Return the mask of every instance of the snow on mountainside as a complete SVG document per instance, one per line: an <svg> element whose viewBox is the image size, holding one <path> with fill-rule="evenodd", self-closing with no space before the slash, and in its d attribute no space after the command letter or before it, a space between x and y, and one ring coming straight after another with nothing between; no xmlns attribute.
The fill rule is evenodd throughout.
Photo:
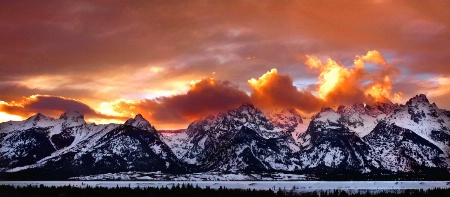
<svg viewBox="0 0 450 197"><path fill-rule="evenodd" d="M63 114L59 120L53 120L53 126L49 126L44 128L38 128L34 127L26 130L16 130L11 132L7 135L2 137L2 144L0 158L1 167L9 172L31 171L36 174L40 173L41 169L64 176L70 176L96 173L117 172L132 170L168 171L166 170L178 171L182 169L181 165L168 146L161 140L158 132L144 119L139 114L135 119L130 119L123 125L112 124L106 125L89 125L84 122L81 115L74 113L69 114ZM25 154L17 156L7 157L9 152ZM7 164L11 160L16 162L18 165ZM60 128L60 132L53 132L56 127ZM44 154L43 155L35 154L35 152ZM26 144L24 148L20 144Z"/></svg>
<svg viewBox="0 0 450 197"><path fill-rule="evenodd" d="M277 127L287 132L291 132L291 134L294 140L298 143L299 137L302 134L307 130L310 120L310 119L304 117L298 112L294 109L276 109L267 114L267 118Z"/></svg>
<svg viewBox="0 0 450 197"><path fill-rule="evenodd" d="M444 110L438 108L435 103L430 104L426 96L422 94L414 97L409 100L406 105L402 105L396 110L394 114L387 118L387 121L396 125L400 127L408 129L412 131L436 145L445 151L446 146L448 148L450 136L450 117L448 111Z"/></svg>
<svg viewBox="0 0 450 197"><path fill-rule="evenodd" d="M59 133L63 129L75 126L86 124L83 115L75 111L67 112L62 114L59 119L50 118L38 113L30 117L24 121L11 121L0 124L0 133L6 133L18 130L24 130L32 128L54 128L51 130L52 134Z"/></svg>
<svg viewBox="0 0 450 197"><path fill-rule="evenodd" d="M156 131L154 127L146 120L145 120L141 114L137 114L134 119L132 118L127 120L124 124L125 125L129 125L143 130Z"/></svg>
<svg viewBox="0 0 450 197"><path fill-rule="evenodd" d="M424 169L425 168L443 168L447 167L443 160L443 151L434 145L410 130L382 121L376 127L371 133L363 138L364 141L368 143L371 147L372 164L376 167L385 170L397 172L398 171L416 172Z"/></svg>
<svg viewBox="0 0 450 197"><path fill-rule="evenodd" d="M407 107L397 105L390 103L379 103L374 106L354 105L350 107L339 107L337 112L330 108L323 109L319 114L314 117L307 130L300 139L302 143L303 153L300 157L304 168L331 168L336 170L349 169L358 170L365 173L374 171L410 172L418 170L440 168L445 170L448 166L444 161L446 156L443 154L443 150L437 146L424 135L409 128L404 128L394 125L403 123L397 120L393 123L387 123L384 121L395 119L402 113L402 109ZM417 96L407 103L407 106L416 103L414 99L422 97L419 103L427 103L426 97L424 96ZM418 114L417 110L410 110L407 114ZM424 131L423 125L416 125ZM409 120L414 120L413 116L408 116ZM436 105L426 105L431 107Z"/></svg>
<svg viewBox="0 0 450 197"><path fill-rule="evenodd" d="M268 114L267 117L273 124L280 128L284 128L287 130L294 130L299 124L303 124L303 121L301 115L294 109L275 109Z"/></svg>
<svg viewBox="0 0 450 197"><path fill-rule="evenodd" d="M0 148L0 172L8 168L32 164L46 157L50 156L55 152L60 149L70 145L72 141L79 138L79 137L87 134L87 132L82 132L76 136L72 136L70 142L66 140L59 140L60 135L59 134L65 130L76 130L76 128L86 124L81 114L77 112L63 113L59 119L55 119L44 116L38 113L24 121L8 122L0 124L0 139L1 143Z"/></svg>
<svg viewBox="0 0 450 197"><path fill-rule="evenodd" d="M94 125L86 123L82 114L75 112L64 113L57 119L37 114L23 121L13 121L0 123L0 179L6 175L20 178L56 178L110 173L135 172L199 173L204 172L263 173L275 171L302 173L310 173L318 176L349 173L364 174L417 173L422 174L433 173L437 175L449 174L450 158L450 112L439 108L434 104L430 104L425 95L418 95L411 99L404 105L394 104L388 101L371 105L357 104L349 106L340 106L336 111L330 108L324 108L316 115L310 118L303 117L295 109L278 109L266 114L250 104L244 104L236 109L214 115L209 115L190 124L186 130L158 132L151 124L140 115L128 120L123 124Z"/></svg>
<svg viewBox="0 0 450 197"><path fill-rule="evenodd" d="M274 169L281 170L292 170L296 168L295 162L296 158L290 155L294 151L299 149L288 130L292 132L294 128L281 128L276 126L270 121L266 117L262 112L250 104L245 104L235 110L232 110L225 114L211 115L203 119L196 121L190 125L186 131L189 137L189 143L191 147L183 157L183 160L192 164L198 165L207 170L225 170L229 171L252 170L270 170Z"/></svg>
<svg viewBox="0 0 450 197"><path fill-rule="evenodd" d="M163 140L170 148L177 157L179 159L181 159L184 154L191 148L192 144L188 143L188 141L189 137L185 131L184 129L183 131L173 132L165 132L161 133L161 140Z"/></svg>
<svg viewBox="0 0 450 197"><path fill-rule="evenodd" d="M351 131L356 133L361 138L370 133L375 127L379 121L384 119L392 113L399 106L390 102L386 102L384 103L377 103L373 106L364 104L355 104L349 107L344 106L340 106L336 112L341 115L341 120Z"/></svg>
<svg viewBox="0 0 450 197"><path fill-rule="evenodd" d="M344 125L340 123L341 116L332 109L330 108L325 108L313 118L306 132L301 136L302 146L302 151L300 155L301 164L303 169L332 169L346 171L344 170L365 172L370 171L370 166L366 165L370 159L369 150L371 148L352 132Z"/></svg>

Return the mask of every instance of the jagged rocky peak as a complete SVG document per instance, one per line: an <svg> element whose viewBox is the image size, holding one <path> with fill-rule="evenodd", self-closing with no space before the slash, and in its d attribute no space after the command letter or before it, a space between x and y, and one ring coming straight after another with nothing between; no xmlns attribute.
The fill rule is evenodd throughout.
<svg viewBox="0 0 450 197"><path fill-rule="evenodd" d="M376 117L380 115L380 114L384 114L388 115L394 112L395 109L398 108L398 104L395 104L388 100L387 100L383 102L378 102L371 104L360 103L351 105L352 106L339 106L336 112L345 117L349 117L354 114L364 115L368 115L374 117Z"/></svg>
<svg viewBox="0 0 450 197"><path fill-rule="evenodd" d="M268 118L282 117L286 117L290 118L291 117L295 117L297 122L298 120L300 124L301 122L302 124L302 116L296 109L292 108L284 108L282 109L275 109L268 113Z"/></svg>
<svg viewBox="0 0 450 197"><path fill-rule="evenodd" d="M234 110L229 111L227 115L228 116L236 117L240 119L242 120L240 121L253 122L257 122L261 121L265 122L268 121L267 118L262 111L261 111L252 104L250 103L244 103L238 108Z"/></svg>
<svg viewBox="0 0 450 197"><path fill-rule="evenodd" d="M366 112L366 105L362 103L358 104L355 104L351 106L342 106L344 105L339 106L336 112L339 114L343 115L357 113L361 114L365 114Z"/></svg>
<svg viewBox="0 0 450 197"><path fill-rule="evenodd" d="M84 115L82 114L78 111L70 111L62 114L61 115L59 119L64 121L65 122L72 124L76 124L77 123L82 124L86 124L86 123L84 119Z"/></svg>
<svg viewBox="0 0 450 197"><path fill-rule="evenodd" d="M396 102L395 104L388 100L384 102L378 102L373 106L365 106L368 108L372 108L372 107L377 109L387 115L392 114L399 106Z"/></svg>
<svg viewBox="0 0 450 197"><path fill-rule="evenodd" d="M190 136L199 135L203 135L209 133L215 133L212 135L226 135L234 133L239 131L239 129L243 126L256 130L259 134L264 135L269 135L267 131L273 131L275 127L272 123L266 116L263 112L250 103L245 103L236 109L230 110L226 113L220 113L216 115L209 115L195 121L188 126L186 133Z"/></svg>
<svg viewBox="0 0 450 197"><path fill-rule="evenodd" d="M131 118L127 120L124 124L124 125L128 125L144 130L155 130L153 126L140 114L138 114L134 117L136 118Z"/></svg>
<svg viewBox="0 0 450 197"><path fill-rule="evenodd" d="M322 108L320 112L317 115L313 116L313 121L318 121L325 122L329 121L330 122L338 122L341 116L333 109L329 107L325 107L327 108Z"/></svg>
<svg viewBox="0 0 450 197"><path fill-rule="evenodd" d="M285 128L293 128L297 126L299 124L303 124L303 120L301 114L296 110L292 108L286 109L287 108L283 109L275 109L270 112L267 114L267 118L276 126L284 129Z"/></svg>
<svg viewBox="0 0 450 197"><path fill-rule="evenodd" d="M27 119L25 121L23 124L29 126L33 127L36 126L41 126L45 127L46 126L50 126L50 125L54 119L49 117L47 117L39 113L35 114L36 115L31 116Z"/></svg>
<svg viewBox="0 0 450 197"><path fill-rule="evenodd" d="M429 105L429 100L427 98L425 94L419 94L412 98L407 101L406 105L412 105L420 103L428 103Z"/></svg>
<svg viewBox="0 0 450 197"><path fill-rule="evenodd" d="M428 99L427 99L426 95L422 94L418 95L417 95L408 101L407 100L406 106L410 115L412 120L417 123L422 120L425 119L429 119L430 117L427 118L427 116L438 118L440 110L434 103L430 104Z"/></svg>
<svg viewBox="0 0 450 197"><path fill-rule="evenodd" d="M249 114L253 114L258 111L259 111L253 104L249 103L244 103L237 109L232 111L234 112L242 114L242 113Z"/></svg>
<svg viewBox="0 0 450 197"><path fill-rule="evenodd" d="M61 114L59 119L70 120L84 119L84 115L82 114L78 111L70 111L66 112L63 112L65 113Z"/></svg>
<svg viewBox="0 0 450 197"><path fill-rule="evenodd" d="M50 119L52 118L50 118L45 116L40 113L38 113L34 115L29 117L27 120L28 123L28 121L32 121L36 122L41 120Z"/></svg>

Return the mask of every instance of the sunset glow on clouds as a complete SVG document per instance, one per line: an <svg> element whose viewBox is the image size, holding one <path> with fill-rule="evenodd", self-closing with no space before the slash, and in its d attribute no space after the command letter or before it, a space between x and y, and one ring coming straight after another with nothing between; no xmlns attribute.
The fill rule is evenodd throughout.
<svg viewBox="0 0 450 197"><path fill-rule="evenodd" d="M381 102L394 99L398 101L402 99L399 96L401 92L393 94L391 94L392 88L391 79L398 76L399 72L396 68L388 64L382 55L377 50L367 52L365 56L357 56L354 60L352 68L348 68L342 65L339 65L335 60L328 58L326 63L322 63L316 56L307 56L306 64L315 69L320 69L321 72L319 76L319 87L317 91L318 97L326 101L331 101L338 104L351 104L355 102ZM375 64L373 70L367 71L365 67L365 62Z"/></svg>
<svg viewBox="0 0 450 197"><path fill-rule="evenodd" d="M368 1L359 1L167 1L155 3L144 1L131 2L121 1L72 1L28 2L4 1L0 9L0 122L23 119L38 112L57 118L65 110L76 110L84 113L87 121L99 123L122 122L140 112L158 129L185 128L190 122L209 113L229 110L249 101L264 110L280 107L294 108L306 114L316 113L321 107L360 102L374 102L386 99L401 103L416 94L424 93L441 108L450 109L450 28L450 3L446 1Z"/></svg>

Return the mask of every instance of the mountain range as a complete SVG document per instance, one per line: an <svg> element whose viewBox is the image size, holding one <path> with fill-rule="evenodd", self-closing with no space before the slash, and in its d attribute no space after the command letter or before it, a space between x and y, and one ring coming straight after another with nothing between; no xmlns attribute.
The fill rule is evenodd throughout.
<svg viewBox="0 0 450 197"><path fill-rule="evenodd" d="M306 117L293 109L278 109L266 114L251 104L244 104L238 108L227 112L209 115L193 122L185 130L169 131L158 131L140 115L128 120L123 124L111 124L99 125L86 123L82 114L75 112L64 113L57 120L38 113L23 121L0 122L0 180L37 180L64 179L110 173L118 173L155 172L169 174L215 173L249 173L260 174L277 172L282 173L303 174L320 179L338 179L351 180L356 178L371 179L385 178L390 179L450 179L450 111L438 108L435 103L430 103L424 94L413 97L405 104L395 104L388 101L372 105L360 104L339 107L335 110L331 108L324 108L313 117Z"/></svg>

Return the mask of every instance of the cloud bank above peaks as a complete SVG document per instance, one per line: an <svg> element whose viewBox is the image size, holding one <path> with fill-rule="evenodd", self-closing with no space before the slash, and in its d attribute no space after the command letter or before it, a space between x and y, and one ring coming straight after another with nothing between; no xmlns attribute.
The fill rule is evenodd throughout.
<svg viewBox="0 0 450 197"><path fill-rule="evenodd" d="M252 89L251 94L251 100L255 105L264 109L283 108L295 108L301 111L308 113L314 112L318 110L325 103L320 99L313 95L312 92L305 90L298 90L296 86L294 86L292 78L288 75L279 75L277 69L272 69L264 74L258 79L251 78L248 82Z"/></svg>
<svg viewBox="0 0 450 197"><path fill-rule="evenodd" d="M304 113L309 114L317 112L323 107L334 107L347 104L381 102L398 99L400 93L392 94L392 78L400 74L398 70L388 64L380 52L373 50L362 56L356 56L352 67L348 68L338 63L330 58L324 63L315 56L307 56L306 64L310 66L311 71L319 71L317 79L317 90L300 89L294 85L294 80L287 74L279 74L277 69L272 69L257 79L253 78L247 81L250 91L246 91L244 87L240 87L229 81L223 81L212 78L207 78L191 82L189 90L185 93L175 95L135 101L120 100L110 103L110 108L117 113L121 112L125 116L132 116L137 113L142 114L157 125L169 125L174 123L183 124L188 124L196 119L211 113L223 112L235 108L244 103L251 102L256 106L266 111L276 108L294 108ZM373 63L371 70L367 70L366 63Z"/></svg>
<svg viewBox="0 0 450 197"><path fill-rule="evenodd" d="M383 102L383 101L392 99L398 102L402 93L400 92L392 94L392 79L400 75L400 71L391 65L388 64L383 56L378 51L374 50L363 56L356 56L352 67L348 68L338 63L334 59L328 58L325 64L315 56L307 56L306 64L313 69L318 69L320 72L318 80L319 87L317 91L317 94L320 99L324 100L327 105L334 105L345 104ZM366 68L366 63L373 63L372 67L370 71Z"/></svg>
<svg viewBox="0 0 450 197"><path fill-rule="evenodd" d="M0 7L0 98L4 106L19 103L32 95L49 95L81 102L100 114L92 117L97 122L110 122L114 119L100 118L101 114L113 115L116 123L132 116L140 109L150 121L150 109L154 120L165 124L179 118L183 124L193 117L208 112L197 101L203 101L195 97L195 93L207 95L205 91L194 91L189 81L215 81L217 86L207 86L217 91L234 90L233 97L223 105L211 104L210 109L221 110L248 101L267 109L272 106L295 107L307 113L323 107L356 102L373 102L387 99L404 102L401 97L408 98L420 93L425 93L441 107L450 109L450 87L447 82L450 77L450 2L437 0L421 1L394 1L372 0L350 1L318 1L302 0L281 2L268 0L224 1L195 0L182 2L169 0L163 2L149 1L69 1L49 0L44 3L36 1L15 1L5 0ZM195 107L198 111L174 103L192 101L191 108ZM216 91L217 99L227 96ZM170 113L159 106L171 108ZM379 53L367 53L375 48Z"/></svg>
<svg viewBox="0 0 450 197"><path fill-rule="evenodd" d="M37 113L41 113L53 117L57 117L64 112L77 111L85 115L90 117L103 118L113 118L113 117L105 115L100 114L92 108L86 104L82 102L71 99L58 96L44 95L31 95L33 96L26 97L21 100L9 102L0 101L0 111L8 114L12 114L26 118Z"/></svg>
<svg viewBox="0 0 450 197"><path fill-rule="evenodd" d="M15 114L25 117L38 112L55 116L61 112L75 110L85 114L92 121L103 123L113 120L117 122L123 121L140 113L158 128L182 128L191 122L201 117L212 113L223 112L236 108L242 104L250 102L265 111L269 111L275 108L294 108L306 114L315 113L323 107L335 107L348 104L381 102L400 99L401 92L392 93L392 78L399 76L401 72L388 63L378 50L368 51L365 55L357 55L353 62L352 67L347 67L330 58L323 61L317 57L310 55L306 56L305 64L309 66L311 72L315 72L317 76L317 81L315 88L301 89L294 85L294 79L288 74L279 74L275 67L257 79L253 78L249 79L246 87L241 87L230 81L207 78L191 82L187 91L183 93L149 99L134 100L130 99L119 99L108 102L103 102L98 106L90 106L82 102L58 96L38 95L31 96L18 101L4 102L0 106L0 110L11 114Z"/></svg>

